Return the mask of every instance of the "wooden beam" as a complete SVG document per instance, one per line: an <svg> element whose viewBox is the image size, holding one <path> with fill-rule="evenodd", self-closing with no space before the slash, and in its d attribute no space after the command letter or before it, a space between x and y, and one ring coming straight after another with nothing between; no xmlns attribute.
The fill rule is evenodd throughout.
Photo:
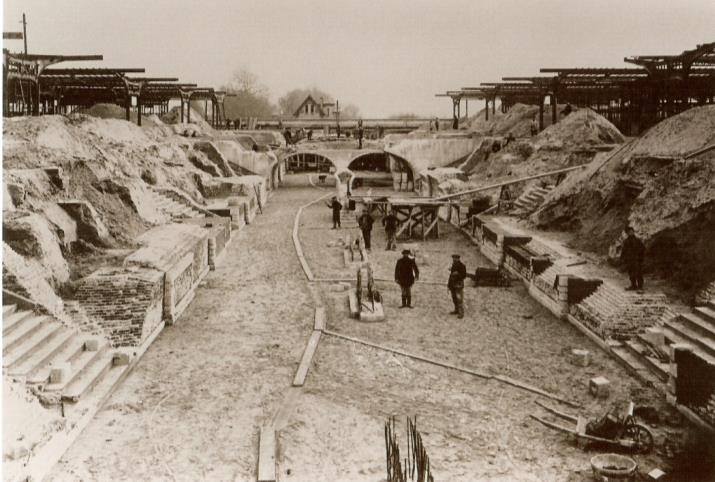
<svg viewBox="0 0 715 482"><path fill-rule="evenodd" d="M322 331L314 330L309 339L293 381L293 386L303 386L314 355L321 337Z"/></svg>
<svg viewBox="0 0 715 482"><path fill-rule="evenodd" d="M259 444L258 467L257 482L276 482L276 433L273 425L269 425L261 428L259 435Z"/></svg>

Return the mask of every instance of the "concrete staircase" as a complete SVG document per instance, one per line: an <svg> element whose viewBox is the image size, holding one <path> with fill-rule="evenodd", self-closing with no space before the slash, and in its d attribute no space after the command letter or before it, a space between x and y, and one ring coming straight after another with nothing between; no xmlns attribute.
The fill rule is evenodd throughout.
<svg viewBox="0 0 715 482"><path fill-rule="evenodd" d="M512 213L517 216L528 216L539 208L548 194L553 190L555 186L549 185L545 187L537 186L533 186L527 189L513 204L514 208Z"/></svg>
<svg viewBox="0 0 715 482"><path fill-rule="evenodd" d="M706 305L694 308L692 312L688 313L682 313L675 317L665 322L663 331L666 340L672 343L683 343L691 346L694 352L702 358L715 365L715 300L711 300Z"/></svg>
<svg viewBox="0 0 715 482"><path fill-rule="evenodd" d="M112 380L117 380L127 368L127 364L115 364L116 352L102 339L70 329L51 316L38 315L31 311L19 310L16 305L3 305L2 343L3 347L2 367L4 375L23 380L29 385L33 385L46 401L55 402L65 401L76 402L90 393L100 383L112 384Z"/></svg>
<svg viewBox="0 0 715 482"><path fill-rule="evenodd" d="M151 196L157 209L173 219L184 219L206 217L206 215L197 209L187 204L180 202L165 194L152 189Z"/></svg>

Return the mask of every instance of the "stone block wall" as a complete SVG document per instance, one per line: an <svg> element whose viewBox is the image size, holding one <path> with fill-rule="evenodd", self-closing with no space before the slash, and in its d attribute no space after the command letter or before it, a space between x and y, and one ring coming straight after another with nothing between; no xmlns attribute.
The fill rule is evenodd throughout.
<svg viewBox="0 0 715 482"><path fill-rule="evenodd" d="M160 270L133 266L120 268L102 268L81 280L75 293L75 298L89 317L97 322L109 338L113 346L138 346L158 327L162 320L162 314L164 275Z"/></svg>

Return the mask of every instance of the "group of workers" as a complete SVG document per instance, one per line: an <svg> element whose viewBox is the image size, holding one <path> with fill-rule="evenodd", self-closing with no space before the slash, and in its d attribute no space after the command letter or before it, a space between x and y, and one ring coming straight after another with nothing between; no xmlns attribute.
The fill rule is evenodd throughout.
<svg viewBox="0 0 715 482"><path fill-rule="evenodd" d="M402 308L413 308L411 289L414 284L419 278L419 271L414 254L405 248L402 252L402 257L396 262L394 275L395 281L401 288ZM467 277L465 265L461 261L459 254L453 254L451 267L447 285L455 308L450 314L455 314L461 320L464 316L464 281ZM394 210L390 209L382 220L387 240L386 250L397 250L396 236L399 222ZM367 209L363 209L357 220L364 240L366 250L371 250L371 237L373 225L375 220ZM332 211L333 229L341 228L340 217L342 205L335 195L328 204Z"/></svg>

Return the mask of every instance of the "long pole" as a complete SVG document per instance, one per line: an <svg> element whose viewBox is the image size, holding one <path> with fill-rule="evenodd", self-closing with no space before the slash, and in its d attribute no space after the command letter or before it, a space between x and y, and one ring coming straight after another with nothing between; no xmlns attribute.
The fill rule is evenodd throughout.
<svg viewBox="0 0 715 482"><path fill-rule="evenodd" d="M27 46L27 42L26 23L26 17L24 12L22 18L23 28L23 32L24 48L24 52L27 56L28 51Z"/></svg>
<svg viewBox="0 0 715 482"><path fill-rule="evenodd" d="M509 181L494 184L455 193L434 198L433 200L438 201L445 200L464 195L478 192L517 183L558 174L586 168L586 164L552 171L544 173L525 177Z"/></svg>

